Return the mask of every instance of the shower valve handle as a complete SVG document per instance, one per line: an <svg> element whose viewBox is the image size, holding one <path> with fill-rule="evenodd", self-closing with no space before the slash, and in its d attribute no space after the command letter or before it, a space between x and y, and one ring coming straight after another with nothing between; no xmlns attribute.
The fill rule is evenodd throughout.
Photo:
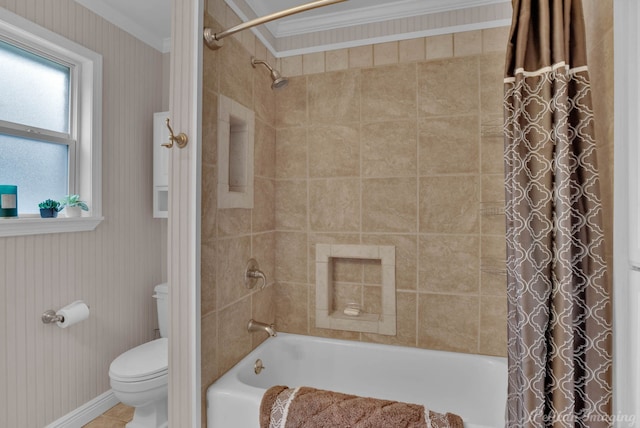
<svg viewBox="0 0 640 428"><path fill-rule="evenodd" d="M253 289L255 287L258 280L261 280L260 290L266 286L266 275L259 269L259 265L257 261L252 257L247 263L245 270L244 283L245 287L249 289Z"/></svg>

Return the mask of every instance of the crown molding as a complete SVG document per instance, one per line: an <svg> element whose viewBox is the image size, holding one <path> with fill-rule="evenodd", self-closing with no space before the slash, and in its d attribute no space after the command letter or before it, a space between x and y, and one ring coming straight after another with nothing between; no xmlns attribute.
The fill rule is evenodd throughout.
<svg viewBox="0 0 640 428"><path fill-rule="evenodd" d="M398 34L392 34L370 37L339 42L320 43L297 48L293 47L279 47L277 50L265 42L261 35L257 35L273 55L277 58L283 58L291 56L300 55L361 46L377 44L426 37L463 32L488 29L509 26L511 22L509 19L502 19L470 24L458 25Z"/></svg>
<svg viewBox="0 0 640 428"><path fill-rule="evenodd" d="M75 1L136 38L157 50L163 53L169 52L170 46L170 40L167 44L166 38L158 31L159 27L156 26L144 25L137 21L135 17L129 15L128 12L112 6L104 0L76 0ZM158 16L165 17L164 13ZM169 16L167 11L166 16Z"/></svg>
<svg viewBox="0 0 640 428"><path fill-rule="evenodd" d="M266 26L276 39L280 38L361 25L372 24L391 20L408 18L456 10L473 8L502 3L511 3L511 0L405 0L389 3L369 5L345 11L325 13L312 16L302 14L300 15L270 22ZM235 2L241 2L246 1L251 8L262 16L264 4L258 0L229 0Z"/></svg>
<svg viewBox="0 0 640 428"><path fill-rule="evenodd" d="M393 2L395 13L386 6L379 8L380 4L368 4L375 10L370 14L367 9L359 9L363 15L344 19L348 24L341 27L325 23L319 23L323 15L316 15L313 21L317 25L325 25L326 29L317 31L311 31L312 23L306 26L306 31L293 35L276 37L265 24L250 29L276 58L280 58L323 51L430 36L506 26L510 25L512 12L511 0L404 0ZM245 22L257 17L255 11L243 0L226 0L230 8L237 14L241 21ZM385 21L373 22L372 16L380 17L382 9L387 14ZM430 13L416 14L416 10Z"/></svg>

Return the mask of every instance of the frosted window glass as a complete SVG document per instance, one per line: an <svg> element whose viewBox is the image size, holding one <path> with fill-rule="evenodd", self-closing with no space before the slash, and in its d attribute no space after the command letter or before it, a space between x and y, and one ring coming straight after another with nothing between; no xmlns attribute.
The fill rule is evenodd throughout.
<svg viewBox="0 0 640 428"><path fill-rule="evenodd" d="M31 213L39 213L38 203L46 199L61 200L68 192L68 146L59 144L36 141L0 134L0 184L18 185L18 214Z"/></svg>
<svg viewBox="0 0 640 428"><path fill-rule="evenodd" d="M0 119L6 121L65 133L69 133L70 85L70 68L1 41L0 42Z"/></svg>

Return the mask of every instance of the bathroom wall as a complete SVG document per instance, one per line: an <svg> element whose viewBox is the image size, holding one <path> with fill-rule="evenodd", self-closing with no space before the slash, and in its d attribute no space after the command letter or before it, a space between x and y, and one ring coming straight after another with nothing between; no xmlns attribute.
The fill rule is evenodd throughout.
<svg viewBox="0 0 640 428"><path fill-rule="evenodd" d="M0 6L39 24L103 55L103 212L105 219L93 232L50 234L0 239L0 427L41 428L110 389L108 373L109 364L121 352L153 338L157 326L153 287L166 276L166 220L152 219L152 113L162 109L162 54L70 0L0 0ZM91 306L91 314L88 320L64 330L41 322L39 317L46 309L57 309L76 299L83 299Z"/></svg>
<svg viewBox="0 0 640 428"><path fill-rule="evenodd" d="M265 67L253 68L250 61L251 56L266 60L272 64L277 62L249 30L224 39L224 47L216 51L204 48L202 176L201 289L201 324L203 425L205 423L205 393L207 387L267 337L265 333L247 333L247 323L251 318L270 323L275 321L274 290L275 266L275 100L268 71ZM218 97L221 93L255 112L254 185L254 209L217 209L217 117ZM223 0L211 0L206 4L205 25L219 31L240 23L239 19L225 4ZM257 259L268 280L268 286L262 290L247 290L243 283L245 265L250 257Z"/></svg>
<svg viewBox="0 0 640 428"><path fill-rule="evenodd" d="M285 58L281 60L282 73L291 77L289 87L277 93L276 136L276 324L281 331L445 350L496 355L506 355L506 306L504 264L505 250L503 200L502 78L508 28L497 28L364 46ZM383 244L396 246L397 336L388 336L315 328L315 243ZM334 271L337 307L349 300L367 306L379 301L379 288L368 286L376 269L350 260L341 260Z"/></svg>

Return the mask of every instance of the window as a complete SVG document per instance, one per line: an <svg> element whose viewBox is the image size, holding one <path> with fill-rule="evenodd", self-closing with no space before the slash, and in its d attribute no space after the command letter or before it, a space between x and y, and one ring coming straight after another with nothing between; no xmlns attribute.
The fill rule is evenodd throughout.
<svg viewBox="0 0 640 428"><path fill-rule="evenodd" d="M0 8L0 184L18 185L18 218L0 220L0 236L6 236L94 229L101 220L101 102L102 57L97 54L14 14ZM79 194L89 205L89 216L78 219L41 220L38 215L38 203L46 199L60 199L67 194Z"/></svg>
<svg viewBox="0 0 640 428"><path fill-rule="evenodd" d="M59 200L75 188L74 175L69 173L69 166L74 165L75 151L75 133L72 128L70 112L75 104L71 91L73 65L62 64L4 41L0 38L0 151L0 183L19 185L18 211L21 215L38 213L38 203L48 198Z"/></svg>

